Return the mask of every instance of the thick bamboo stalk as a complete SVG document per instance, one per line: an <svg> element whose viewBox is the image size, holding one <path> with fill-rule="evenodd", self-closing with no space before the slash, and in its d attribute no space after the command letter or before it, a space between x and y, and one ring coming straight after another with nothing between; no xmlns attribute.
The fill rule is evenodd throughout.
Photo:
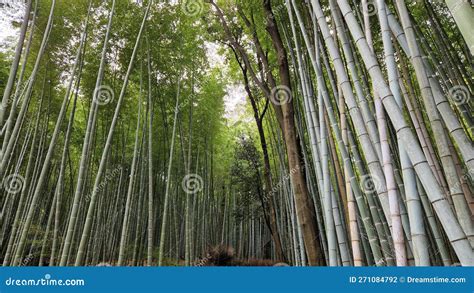
<svg viewBox="0 0 474 293"><path fill-rule="evenodd" d="M472 55L474 55L474 34L472 33L472 29L474 26L474 11L468 1L460 0L446 0L445 2L454 18L469 48Z"/></svg>
<svg viewBox="0 0 474 293"><path fill-rule="evenodd" d="M129 78L133 67L134 61L144 28L151 5L153 1L149 0L136 40L125 77L124 76L124 81L117 103L113 118L109 130L100 162L98 171L96 175L95 181L90 200L86 218L75 262L75 266L83 266L86 246L89 239L95 205L98 196L99 188L105 169L108 155L115 128L128 84Z"/></svg>
<svg viewBox="0 0 474 293"><path fill-rule="evenodd" d="M401 143L398 137L398 141L405 193L410 223L410 231L413 241L415 261L417 265L424 266L429 265L430 261L428 251L428 245L424 225L423 217L420 200L416 187L416 181L413 167L404 147ZM398 74L394 56L394 51L392 43L391 35L388 23L384 0L378 0L377 3L379 20L381 28L388 74L390 88L401 110L403 106L398 79Z"/></svg>
<svg viewBox="0 0 474 293"><path fill-rule="evenodd" d="M97 97L94 96L91 101L88 118L80 160L79 167L72 205L63 246L62 253L59 265L63 266L67 265L70 254L69 254L75 229L75 224L78 219L77 215L79 211L79 205L82 194L88 164L91 145L91 140L95 131L95 122L98 104L96 100ZM108 22L103 46L101 54L101 60L99 65L99 69L94 91L94 95L98 94L97 90L101 88L104 73L107 49L108 42L112 24L112 20L115 9L115 0L113 0L111 9L108 16Z"/></svg>
<svg viewBox="0 0 474 293"><path fill-rule="evenodd" d="M423 184L449 239L458 257L463 265L470 265L474 264L474 254L467 238L443 194L431 170L428 165L421 149L418 145L410 142L417 140L408 127L398 106L384 78L375 58L371 53L366 41L351 9L346 0L337 0L338 4L347 23L350 31L362 56L365 65L376 87L394 127L399 135L401 140L406 147L407 153L414 166L417 174Z"/></svg>
<svg viewBox="0 0 474 293"><path fill-rule="evenodd" d="M470 216L470 212L463 194L461 186L449 148L449 147L440 116L437 109L426 70L423 63L419 47L416 41L415 34L408 13L405 2L397 2L401 22L404 29L412 62L424 101L426 112L429 118L436 143L448 184L449 188L456 210L457 217L464 232L468 238L472 246L474 246L474 227Z"/></svg>
<svg viewBox="0 0 474 293"><path fill-rule="evenodd" d="M14 58L11 66L9 75L7 83L4 90L3 96L0 107L0 129L2 129L4 125L3 125L5 113L7 109L11 94L12 89L15 81L19 64L23 49L23 44L25 39L26 33L28 27L31 9L32 0L28 0L25 8L25 12L20 30L20 34L16 48Z"/></svg>

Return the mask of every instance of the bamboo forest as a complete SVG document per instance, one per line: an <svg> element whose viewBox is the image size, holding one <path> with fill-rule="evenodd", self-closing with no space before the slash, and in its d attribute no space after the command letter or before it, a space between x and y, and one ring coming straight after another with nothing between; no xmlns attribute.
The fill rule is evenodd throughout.
<svg viewBox="0 0 474 293"><path fill-rule="evenodd" d="M474 5L465 0L22 0L0 0L0 263L7 266L474 266L474 62Z"/></svg>

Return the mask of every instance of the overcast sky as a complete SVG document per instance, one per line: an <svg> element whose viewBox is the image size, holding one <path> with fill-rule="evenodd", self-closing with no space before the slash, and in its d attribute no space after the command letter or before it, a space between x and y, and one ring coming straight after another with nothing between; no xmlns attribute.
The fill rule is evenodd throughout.
<svg viewBox="0 0 474 293"><path fill-rule="evenodd" d="M24 12L24 4L22 4L22 1L4 0L0 0L0 49L3 53L15 47L18 37L19 31Z"/></svg>

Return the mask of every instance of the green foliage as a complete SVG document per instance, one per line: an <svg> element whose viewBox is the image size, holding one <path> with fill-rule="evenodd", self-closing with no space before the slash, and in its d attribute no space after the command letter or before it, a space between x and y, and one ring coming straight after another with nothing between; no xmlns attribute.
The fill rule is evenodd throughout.
<svg viewBox="0 0 474 293"><path fill-rule="evenodd" d="M9 74L9 70L11 62L4 53L0 52L0 91L3 92L5 88L8 78Z"/></svg>
<svg viewBox="0 0 474 293"><path fill-rule="evenodd" d="M237 197L237 205L234 211L234 216L239 220L249 217L254 217L258 215L262 212L259 199L263 196L261 187L262 183L261 172L261 157L256 148L253 140L245 135L241 135L238 139L235 149L234 159L230 171L231 181L235 194Z"/></svg>

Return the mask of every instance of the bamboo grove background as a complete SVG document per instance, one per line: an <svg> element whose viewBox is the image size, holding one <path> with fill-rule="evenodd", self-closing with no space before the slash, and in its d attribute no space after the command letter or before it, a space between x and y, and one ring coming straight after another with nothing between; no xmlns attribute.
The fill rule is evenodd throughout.
<svg viewBox="0 0 474 293"><path fill-rule="evenodd" d="M473 194L474 189L473 96L474 9L469 1L330 0L172 1L80 0L74 1L28 0L1 3L4 17L16 9L24 12L15 22L18 38L0 51L0 86L3 97L1 105L0 202L0 259L4 266L129 265L196 265L210 247L222 244L234 247L239 258L284 260L292 265L365 266L429 266L474 265ZM238 87L246 100L237 119L228 114L226 100Z"/></svg>

